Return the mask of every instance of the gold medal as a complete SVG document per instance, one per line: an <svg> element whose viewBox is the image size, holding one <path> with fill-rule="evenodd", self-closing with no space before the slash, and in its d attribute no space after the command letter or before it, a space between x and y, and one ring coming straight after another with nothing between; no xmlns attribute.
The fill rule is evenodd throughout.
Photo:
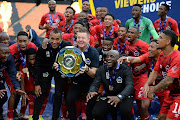
<svg viewBox="0 0 180 120"><path fill-rule="evenodd" d="M28 71L28 68L26 68L28 67L24 68L21 70L25 73L29 72Z"/></svg>
<svg viewBox="0 0 180 120"><path fill-rule="evenodd" d="M112 91L114 87L111 85L109 85L109 91Z"/></svg>

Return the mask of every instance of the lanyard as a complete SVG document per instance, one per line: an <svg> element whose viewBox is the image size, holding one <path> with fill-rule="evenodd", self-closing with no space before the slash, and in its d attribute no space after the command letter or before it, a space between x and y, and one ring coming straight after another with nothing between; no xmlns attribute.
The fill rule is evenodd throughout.
<svg viewBox="0 0 180 120"><path fill-rule="evenodd" d="M103 48L102 50L102 57L103 63L104 65L104 60L106 54L107 56L107 53L103 51Z"/></svg>
<svg viewBox="0 0 180 120"><path fill-rule="evenodd" d="M121 50L120 43L118 40L118 50L120 54L122 54L125 48L125 42L123 45ZM126 40L127 40L127 39L126 38Z"/></svg>
<svg viewBox="0 0 180 120"><path fill-rule="evenodd" d="M55 61L55 60L52 49L51 43L49 41L50 51L52 55L53 60ZM61 47L62 41L59 46L57 51L59 52L59 51Z"/></svg>
<svg viewBox="0 0 180 120"><path fill-rule="evenodd" d="M69 32L69 30L72 26L74 22L72 19L71 23L67 29L67 25L65 21L65 28L68 34Z"/></svg>
<svg viewBox="0 0 180 120"><path fill-rule="evenodd" d="M89 44L84 52L84 56L85 55L88 53L89 46Z"/></svg>
<svg viewBox="0 0 180 120"><path fill-rule="evenodd" d="M102 22L100 18L100 25L102 25Z"/></svg>
<svg viewBox="0 0 180 120"><path fill-rule="evenodd" d="M49 11L49 17L51 25L53 24L53 21L56 14L56 11L55 14L53 16L52 20L51 18L51 15Z"/></svg>
<svg viewBox="0 0 180 120"><path fill-rule="evenodd" d="M142 20L142 16L141 16L138 24L138 28L139 28ZM134 19L134 25L136 28L136 24Z"/></svg>
<svg viewBox="0 0 180 120"><path fill-rule="evenodd" d="M154 69L154 65L153 60L151 60L152 66L152 71Z"/></svg>
<svg viewBox="0 0 180 120"><path fill-rule="evenodd" d="M22 61L23 68L26 68L26 55L24 55L24 58L19 48L19 45L17 45L18 51L20 55L21 63Z"/></svg>
<svg viewBox="0 0 180 120"><path fill-rule="evenodd" d="M76 39L73 34L73 45L78 43L76 43Z"/></svg>
<svg viewBox="0 0 180 120"><path fill-rule="evenodd" d="M113 26L112 26L110 31L109 32L108 36L106 36L106 26L104 29L104 38L109 37L110 37L113 31Z"/></svg>
<svg viewBox="0 0 180 120"><path fill-rule="evenodd" d="M118 64L114 72L112 77L110 76L109 67L107 66L108 73L109 73L110 84L112 87L112 83L115 79L117 73L120 66L120 64Z"/></svg>
<svg viewBox="0 0 180 120"><path fill-rule="evenodd" d="M166 18L162 26L161 22L162 22L160 18L160 32L163 31L167 21L169 17L167 15Z"/></svg>

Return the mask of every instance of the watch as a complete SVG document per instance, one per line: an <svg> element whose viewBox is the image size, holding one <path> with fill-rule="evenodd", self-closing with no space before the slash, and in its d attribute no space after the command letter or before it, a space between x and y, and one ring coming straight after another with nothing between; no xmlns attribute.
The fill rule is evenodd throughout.
<svg viewBox="0 0 180 120"><path fill-rule="evenodd" d="M118 94L117 96L122 102L122 97L123 99L122 95Z"/></svg>

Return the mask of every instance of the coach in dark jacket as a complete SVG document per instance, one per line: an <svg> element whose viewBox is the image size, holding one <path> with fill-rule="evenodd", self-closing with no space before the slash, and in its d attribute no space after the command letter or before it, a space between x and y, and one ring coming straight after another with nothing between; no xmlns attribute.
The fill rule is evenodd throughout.
<svg viewBox="0 0 180 120"><path fill-rule="evenodd" d="M55 83L55 95L53 107L53 112L52 119L54 120L58 119L59 115L59 111L61 106L62 100L62 94L66 80L68 78L61 78L61 74L53 68L53 65L55 61L57 53L63 48L66 46L71 46L71 43L66 41L62 40L62 31L56 28L52 30L51 29L50 37L50 41L46 49L44 49L41 47L38 49L36 57L35 68L34 78L35 84L35 93L37 97L35 101L34 107L33 120L38 120L41 108L43 103L44 97L48 95L48 89L50 88L52 77L54 77Z"/></svg>
<svg viewBox="0 0 180 120"><path fill-rule="evenodd" d="M117 59L118 61L119 55L118 51L114 50L110 50L107 55L106 60L107 64L103 65L97 70L96 74L95 79L91 86L88 94L87 97L88 104L87 109L87 119L90 120L94 118L97 120L105 120L106 118L107 113L114 111L116 111L116 105L119 110L121 115L121 119L124 120L131 120L131 112L133 103L133 99L132 95L133 91L133 76L131 70L128 66L128 65L124 63L122 64L118 64ZM105 91L105 94L102 96L97 96L98 90L101 83L102 83ZM117 116L113 116L113 119L117 119ZM98 103L97 101L98 98Z"/></svg>

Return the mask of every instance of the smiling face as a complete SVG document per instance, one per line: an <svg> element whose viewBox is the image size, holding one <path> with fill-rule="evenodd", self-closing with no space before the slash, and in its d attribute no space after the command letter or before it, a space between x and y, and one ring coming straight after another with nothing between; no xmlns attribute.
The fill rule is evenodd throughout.
<svg viewBox="0 0 180 120"><path fill-rule="evenodd" d="M72 18L73 20L74 14L73 10L69 8L69 9L66 10L64 14L67 21L71 20Z"/></svg>
<svg viewBox="0 0 180 120"><path fill-rule="evenodd" d="M2 47L0 50L0 61L4 63L4 61L5 63L10 55L10 51L8 47Z"/></svg>
<svg viewBox="0 0 180 120"><path fill-rule="evenodd" d="M126 39L127 33L127 29L124 27L120 27L118 30L118 36L120 40L122 40Z"/></svg>
<svg viewBox="0 0 180 120"><path fill-rule="evenodd" d="M140 7L138 6L133 6L132 11L132 15L133 19L136 19L140 17L142 12Z"/></svg>
<svg viewBox="0 0 180 120"><path fill-rule="evenodd" d="M162 51L159 49L157 49L158 45L154 40L153 43L152 41L148 49L149 53L149 57L154 58L152 57L159 56L159 53Z"/></svg>
<svg viewBox="0 0 180 120"><path fill-rule="evenodd" d="M106 15L104 19L104 23L106 27L112 26L114 24L114 20L112 16L108 15Z"/></svg>
<svg viewBox="0 0 180 120"><path fill-rule="evenodd" d="M90 40L90 36L85 32L78 32L77 35L77 40L76 41L79 48L82 49L86 48L88 45Z"/></svg>
<svg viewBox="0 0 180 120"><path fill-rule="evenodd" d="M103 40L102 44L102 48L104 52L107 52L112 49L113 45L113 42L108 40Z"/></svg>
<svg viewBox="0 0 180 120"><path fill-rule="evenodd" d="M56 3L54 1L50 1L49 3L48 1L48 6L50 11L55 11L56 7Z"/></svg>
<svg viewBox="0 0 180 120"><path fill-rule="evenodd" d="M28 37L24 35L21 35L17 37L17 44L19 45L19 49L22 51L25 51L27 48L29 41Z"/></svg>
<svg viewBox="0 0 180 120"><path fill-rule="evenodd" d="M6 44L8 47L10 43L10 38L8 34L4 32L5 33L1 33L0 38L0 42Z"/></svg>
<svg viewBox="0 0 180 120"><path fill-rule="evenodd" d="M119 57L119 55L118 51L114 50L110 50L107 54L106 59L107 64L109 68L113 68L117 65L117 61Z"/></svg>
<svg viewBox="0 0 180 120"><path fill-rule="evenodd" d="M60 33L55 33L51 32L50 35L50 40L52 48L54 49L58 48L60 44L62 41L62 37Z"/></svg>

